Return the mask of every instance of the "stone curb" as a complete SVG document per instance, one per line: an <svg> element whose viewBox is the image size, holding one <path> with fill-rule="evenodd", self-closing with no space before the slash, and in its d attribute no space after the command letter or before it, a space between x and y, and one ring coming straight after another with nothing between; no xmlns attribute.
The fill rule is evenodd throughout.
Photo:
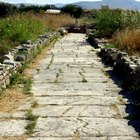
<svg viewBox="0 0 140 140"><path fill-rule="evenodd" d="M115 48L104 48L104 46L108 43L105 41L100 40L102 39L97 39L92 36L89 35L88 40L90 40L89 43L94 47L95 44L95 48L100 48L99 55L102 59L105 64L107 64L113 67L113 70L123 81L124 86L128 86L127 87L132 89L136 91L139 91L140 89L140 58L136 56L129 56L127 52L121 51Z"/></svg>
<svg viewBox="0 0 140 140"><path fill-rule="evenodd" d="M45 45L49 45L55 38L59 37L61 32L60 31L58 32L54 32L46 33L42 35L39 35L38 39L34 42L33 42L30 40L27 41L23 44L12 49L11 50L9 53L3 56L3 60L2 65L0 62L0 89L1 91L5 88L10 84L10 78L14 72L15 74L19 68L20 68L26 63L32 60L40 51Z"/></svg>

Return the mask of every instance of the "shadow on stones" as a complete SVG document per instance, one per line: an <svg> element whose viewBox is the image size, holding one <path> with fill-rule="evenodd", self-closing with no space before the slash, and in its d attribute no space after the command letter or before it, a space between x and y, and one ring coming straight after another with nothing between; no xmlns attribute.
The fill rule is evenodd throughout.
<svg viewBox="0 0 140 140"><path fill-rule="evenodd" d="M123 104L125 105L125 110L126 114L127 114L129 115L124 115L123 119L127 119L128 121L128 125L132 126L139 135L140 137L140 93L137 92L137 93L128 89L126 86L124 88L121 78L118 77L113 71L114 70L106 70L106 72L111 79L113 80L116 85L122 89L119 93L119 95L122 95L124 99L127 99L127 104Z"/></svg>

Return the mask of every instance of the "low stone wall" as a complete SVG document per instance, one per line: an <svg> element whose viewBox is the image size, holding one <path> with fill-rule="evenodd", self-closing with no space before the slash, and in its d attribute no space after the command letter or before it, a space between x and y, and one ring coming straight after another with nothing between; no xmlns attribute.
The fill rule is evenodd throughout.
<svg viewBox="0 0 140 140"><path fill-rule="evenodd" d="M139 91L140 89L140 58L135 56L131 56L129 55L125 52L119 50L115 48L104 48L104 45L107 43L103 41L101 46L101 41L97 41L99 39L96 39L96 44L97 43L96 47L100 48L99 55L105 63L112 66L113 67L113 71L120 77L121 77L123 81L123 85L133 89L136 91ZM94 40L95 42L95 39ZM93 43L94 45L94 42Z"/></svg>
<svg viewBox="0 0 140 140"><path fill-rule="evenodd" d="M50 32L52 33L47 33L39 36L37 40L34 42L33 42L30 40L27 41L23 44L11 50L8 54L4 55L3 59L3 63L1 64L0 65L0 90L7 87L10 83L10 78L12 75L14 73L26 63L30 61L40 52L43 47L49 45L52 41L60 36L60 32Z"/></svg>

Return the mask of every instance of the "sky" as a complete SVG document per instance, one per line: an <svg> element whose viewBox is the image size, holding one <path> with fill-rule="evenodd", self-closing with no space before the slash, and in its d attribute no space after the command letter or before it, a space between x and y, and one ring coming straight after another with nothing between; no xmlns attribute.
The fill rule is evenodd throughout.
<svg viewBox="0 0 140 140"><path fill-rule="evenodd" d="M100 1L98 0L0 0L0 1L4 2L8 3L6 2L11 3L29 3L42 4L48 4L61 3L71 3L81 1Z"/></svg>
<svg viewBox="0 0 140 140"><path fill-rule="evenodd" d="M0 1L8 3L28 3L41 4L48 4L61 3L71 3L81 1L100 1L98 0L0 0ZM140 0L136 0L136 1L140 1Z"/></svg>

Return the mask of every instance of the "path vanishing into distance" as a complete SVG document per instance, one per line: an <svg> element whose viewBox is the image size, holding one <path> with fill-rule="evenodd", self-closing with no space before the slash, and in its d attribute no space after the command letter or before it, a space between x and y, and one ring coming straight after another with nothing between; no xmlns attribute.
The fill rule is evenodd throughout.
<svg viewBox="0 0 140 140"><path fill-rule="evenodd" d="M103 65L100 59L97 55L97 51L86 42L86 38L85 34L76 34L72 33L65 36L56 43L54 47L49 50L47 55L43 59L39 61L36 68L29 71L33 78L32 90L33 96L32 100L28 101L19 107L18 111L11 115L11 119L0 119L0 137L14 137L26 135L26 131L25 127L33 121L27 121L25 115L27 110L31 110L33 116L38 116L36 120L36 124L32 134L26 140L139 140L138 132L140 127L140 121L136 120L132 120L126 119L129 114L126 109L130 107L128 99L122 97L121 93L122 89L115 84L115 83L107 73L108 68ZM6 116L6 114L0 114L1 118ZM17 140L21 138L19 137Z"/></svg>

